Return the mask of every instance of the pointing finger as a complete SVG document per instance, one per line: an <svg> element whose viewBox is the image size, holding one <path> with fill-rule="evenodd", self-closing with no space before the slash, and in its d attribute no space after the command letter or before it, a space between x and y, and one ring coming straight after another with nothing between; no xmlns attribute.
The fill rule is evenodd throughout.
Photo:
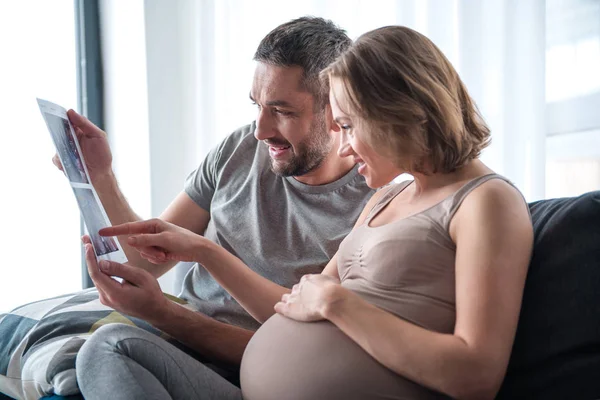
<svg viewBox="0 0 600 400"><path fill-rule="evenodd" d="M102 236L117 236L138 234L149 233L156 233L160 231L160 220L156 219L150 219L152 220L134 222L117 225L111 227L107 227L100 230L99 233Z"/></svg>

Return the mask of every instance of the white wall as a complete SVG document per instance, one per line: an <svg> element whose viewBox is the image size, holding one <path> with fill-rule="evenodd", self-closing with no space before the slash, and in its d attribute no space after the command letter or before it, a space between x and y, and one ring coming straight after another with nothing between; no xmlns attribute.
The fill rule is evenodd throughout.
<svg viewBox="0 0 600 400"><path fill-rule="evenodd" d="M80 214L68 180L51 162L55 148L36 102L36 97L44 98L70 108L77 108L77 95L74 8L72 1L55 2L24 0L18 1L0 1L0 152L0 210L2 253L0 280L0 313L26 303L67 293L75 292L81 288L81 267Z"/></svg>
<svg viewBox="0 0 600 400"><path fill-rule="evenodd" d="M143 218L151 217L149 134L147 72L146 63L144 5L142 0L121 1L113 0L102 0L100 4L100 11L105 98L104 106L105 114L105 129L108 133L114 159L113 164L121 187L133 209Z"/></svg>

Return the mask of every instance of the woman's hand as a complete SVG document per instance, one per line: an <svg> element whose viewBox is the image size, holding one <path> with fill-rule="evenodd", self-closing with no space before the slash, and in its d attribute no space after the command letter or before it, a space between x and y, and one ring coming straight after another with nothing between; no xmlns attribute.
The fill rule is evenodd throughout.
<svg viewBox="0 0 600 400"><path fill-rule="evenodd" d="M142 257L155 264L159 264L169 261L198 261L198 254L203 240L206 240L202 236L173 224L164 221L160 219L151 219L149 220L118 225L101 229L98 233L102 236L127 236L127 244L138 251Z"/></svg>
<svg viewBox="0 0 600 400"><path fill-rule="evenodd" d="M280 302L275 305L275 311L280 314L292 319L306 322L317 321L325 319L328 311L335 303L343 300L347 290L341 287L339 280L329 276L321 274L304 275L298 284L294 285L290 294L284 294Z"/></svg>

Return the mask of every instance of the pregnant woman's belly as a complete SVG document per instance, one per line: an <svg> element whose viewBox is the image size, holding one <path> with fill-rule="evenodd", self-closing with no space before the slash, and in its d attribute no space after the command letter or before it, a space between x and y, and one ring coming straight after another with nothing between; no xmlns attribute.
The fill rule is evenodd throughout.
<svg viewBox="0 0 600 400"><path fill-rule="evenodd" d="M322 400L417 399L434 399L445 398L401 377L377 362L334 325L328 322L305 323L294 321L279 315L274 315L262 325L249 343L245 351L241 367L241 383L244 399L249 400Z"/></svg>

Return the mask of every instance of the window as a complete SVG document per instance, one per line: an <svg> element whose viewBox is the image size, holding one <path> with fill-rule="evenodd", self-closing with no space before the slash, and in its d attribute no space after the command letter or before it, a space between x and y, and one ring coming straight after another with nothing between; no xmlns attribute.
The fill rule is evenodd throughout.
<svg viewBox="0 0 600 400"><path fill-rule="evenodd" d="M596 0L546 0L546 71L547 129L546 197L574 196L600 188L600 112L600 35L600 2Z"/></svg>
<svg viewBox="0 0 600 400"><path fill-rule="evenodd" d="M0 312L31 301L80 290L81 286L80 219L77 204L66 179L51 163L54 147L36 103L36 97L44 98L75 109L77 102L74 5L72 1L51 2L26 0L22 1L0 2L0 51L3 61L0 66L0 124L2 156L0 160L1 217L4 242L0 283Z"/></svg>

